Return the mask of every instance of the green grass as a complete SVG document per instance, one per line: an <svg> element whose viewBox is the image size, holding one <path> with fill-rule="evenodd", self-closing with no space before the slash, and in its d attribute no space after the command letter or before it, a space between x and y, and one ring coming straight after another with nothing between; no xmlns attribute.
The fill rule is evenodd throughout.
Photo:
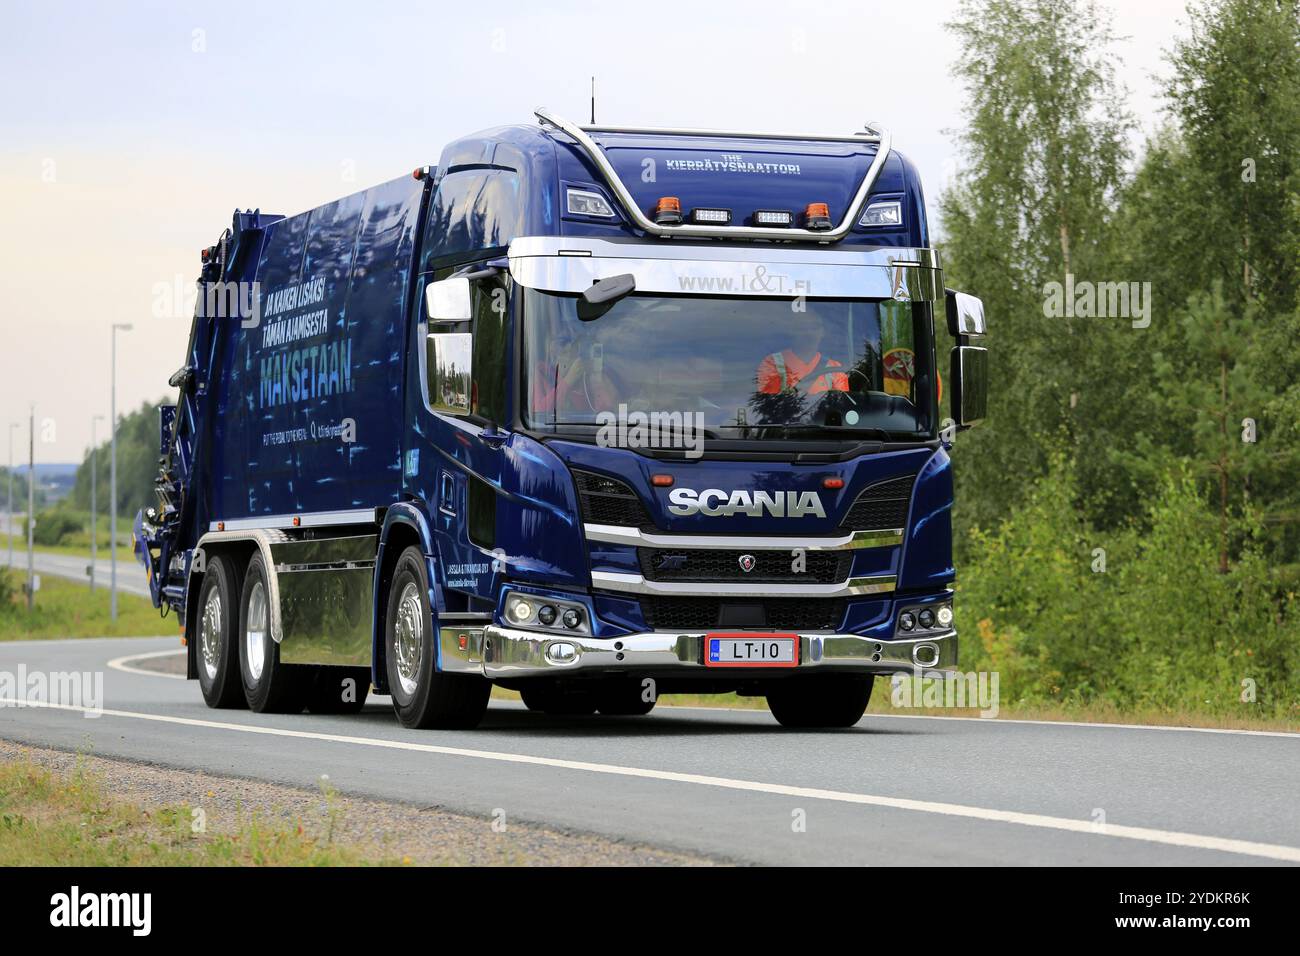
<svg viewBox="0 0 1300 956"><path fill-rule="evenodd" d="M90 560L90 547L88 535L82 534L74 534L66 541L58 545L33 545L33 552L80 557ZM134 565L136 561L131 548L131 534L129 531L118 536L117 558L119 563L129 562ZM16 566L24 567L27 544L24 536L12 536L14 545L14 558ZM100 562L111 559L106 534L99 544L96 557ZM10 535L0 534L0 561L7 561Z"/></svg>
<svg viewBox="0 0 1300 956"><path fill-rule="evenodd" d="M174 617L163 620L147 599L118 592L119 617L115 624L110 619L110 594L103 581L92 595L87 584L41 573L41 589L35 594L35 607L29 612L21 589L26 575L16 572L0 570L0 576L7 577L7 584L0 584L0 640L47 639L110 636L144 636L176 633L178 625Z"/></svg>
<svg viewBox="0 0 1300 956"><path fill-rule="evenodd" d="M191 808L184 806L147 810L105 794L100 780L80 767L71 774L57 775L28 760L0 763L0 866L247 866L395 864L402 861L367 854L306 833L302 824L269 824L252 814L229 833L194 833Z"/></svg>

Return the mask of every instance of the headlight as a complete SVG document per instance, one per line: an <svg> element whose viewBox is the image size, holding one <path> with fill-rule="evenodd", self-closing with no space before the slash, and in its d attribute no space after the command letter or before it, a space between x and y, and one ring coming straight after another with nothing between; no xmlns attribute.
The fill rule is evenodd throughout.
<svg viewBox="0 0 1300 956"><path fill-rule="evenodd" d="M947 605L941 605L936 612L936 619L940 626L947 627L951 625L953 620L953 611L951 607Z"/></svg>
<svg viewBox="0 0 1300 956"><path fill-rule="evenodd" d="M615 212L603 196L598 193L592 191L569 188L567 192L567 208L569 213L604 218L615 218Z"/></svg>
<svg viewBox="0 0 1300 956"><path fill-rule="evenodd" d="M585 605L578 602L512 591L507 593L502 611L502 618L509 625L531 630L575 634L590 634L589 615Z"/></svg>
<svg viewBox="0 0 1300 956"><path fill-rule="evenodd" d="M901 203L897 201L875 202L867 207L859 221L859 226L866 227L897 226L902 224Z"/></svg>
<svg viewBox="0 0 1300 956"><path fill-rule="evenodd" d="M909 631L914 629L916 622L915 617L911 611L905 611L899 615L899 625L902 630Z"/></svg>
<svg viewBox="0 0 1300 956"><path fill-rule="evenodd" d="M933 626L935 621L934 612L928 608L923 608L918 614L918 621L922 627L929 628Z"/></svg>

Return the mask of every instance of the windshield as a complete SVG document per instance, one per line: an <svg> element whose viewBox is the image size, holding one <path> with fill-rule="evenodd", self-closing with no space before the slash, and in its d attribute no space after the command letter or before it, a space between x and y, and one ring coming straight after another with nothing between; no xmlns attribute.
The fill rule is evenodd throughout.
<svg viewBox="0 0 1300 956"><path fill-rule="evenodd" d="M767 439L793 437L916 440L932 437L935 400L929 310L923 305L889 300L771 299L633 295L619 301L597 318L585 322L578 316L579 297L524 289L524 424L535 431L589 436L604 415L698 413L708 438Z"/></svg>

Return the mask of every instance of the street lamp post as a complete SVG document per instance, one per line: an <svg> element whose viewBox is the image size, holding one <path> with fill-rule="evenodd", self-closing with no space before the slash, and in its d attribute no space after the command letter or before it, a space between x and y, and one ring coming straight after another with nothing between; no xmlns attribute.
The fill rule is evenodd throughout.
<svg viewBox="0 0 1300 956"><path fill-rule="evenodd" d="M30 406L29 433L29 462L28 485L27 530L28 560L27 591L27 608L30 613L34 606L34 527L35 523L34 512L34 414L35 404Z"/></svg>
<svg viewBox="0 0 1300 956"><path fill-rule="evenodd" d="M116 443L117 420L115 407L116 389L116 335L118 331L130 331L133 325L126 323L114 323L112 327L111 342L111 373L110 426L112 435L110 473L110 560L111 564L110 585L110 618L115 623L118 615L116 554L117 538L117 493L116 476L117 466Z"/></svg>
<svg viewBox="0 0 1300 956"><path fill-rule="evenodd" d="M96 422L103 420L103 415L93 415L92 420L91 489L91 561L89 569L90 589L94 594L96 582L95 578L97 553L97 455Z"/></svg>
<svg viewBox="0 0 1300 956"><path fill-rule="evenodd" d="M8 481L7 530L9 538L9 557L8 564L12 568L14 561L14 538L15 530L13 524L13 483L14 461L13 450L14 430L20 428L20 422L11 422L9 426L9 458Z"/></svg>

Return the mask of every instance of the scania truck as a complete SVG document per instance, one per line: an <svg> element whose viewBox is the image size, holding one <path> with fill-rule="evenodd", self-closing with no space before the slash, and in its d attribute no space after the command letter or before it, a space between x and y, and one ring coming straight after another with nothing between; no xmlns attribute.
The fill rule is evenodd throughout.
<svg viewBox="0 0 1300 956"><path fill-rule="evenodd" d="M951 441L985 414L987 362L981 301L945 288L916 169L876 125L842 136L579 125L540 109L535 122L491 129L449 144L436 165L291 217L244 210L202 255L198 301L174 405L161 407L157 503L137 516L135 546L156 606L179 616L189 673L209 705L275 712L359 710L370 692L387 696L406 727L470 728L482 721L493 684L519 692L526 707L549 714L645 715L663 693L761 695L784 727L849 727L863 716L877 674L954 669Z"/></svg>

